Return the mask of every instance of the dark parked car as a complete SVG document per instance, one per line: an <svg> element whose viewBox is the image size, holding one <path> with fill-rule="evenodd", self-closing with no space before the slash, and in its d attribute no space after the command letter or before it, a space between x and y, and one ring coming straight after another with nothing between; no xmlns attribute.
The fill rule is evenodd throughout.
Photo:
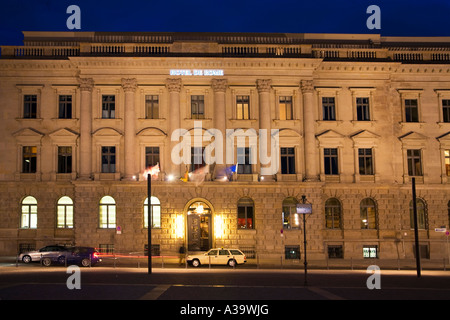
<svg viewBox="0 0 450 320"><path fill-rule="evenodd" d="M99 252L95 248L91 247L73 247L69 249L69 253L67 257L67 265L74 265L72 264L80 265L84 267L94 266L94 265L102 261L99 256Z"/></svg>
<svg viewBox="0 0 450 320"><path fill-rule="evenodd" d="M85 267L93 266L101 261L98 251L94 248L90 247L67 247L64 252L59 252L59 256L48 256L42 257L41 262L43 266L49 266L53 264L78 265Z"/></svg>

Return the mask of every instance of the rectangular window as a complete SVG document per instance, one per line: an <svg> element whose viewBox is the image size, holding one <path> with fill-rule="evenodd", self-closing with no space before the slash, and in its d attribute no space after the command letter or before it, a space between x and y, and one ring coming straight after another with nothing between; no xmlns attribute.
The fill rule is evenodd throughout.
<svg viewBox="0 0 450 320"><path fill-rule="evenodd" d="M358 121L370 121L370 113L369 102L369 98L356 98L357 118Z"/></svg>
<svg viewBox="0 0 450 320"><path fill-rule="evenodd" d="M280 148L281 160L281 173L284 174L295 174L295 149L293 148Z"/></svg>
<svg viewBox="0 0 450 320"><path fill-rule="evenodd" d="M238 174L251 174L252 172L252 166L250 162L250 148L237 148L237 156L238 170Z"/></svg>
<svg viewBox="0 0 450 320"><path fill-rule="evenodd" d="M103 95L102 98L102 118L105 119L114 119L115 117L115 96L113 95Z"/></svg>
<svg viewBox="0 0 450 320"><path fill-rule="evenodd" d="M101 147L102 157L102 173L115 173L116 171L116 147L112 146Z"/></svg>
<svg viewBox="0 0 450 320"><path fill-rule="evenodd" d="M343 249L342 245L329 245L327 249L328 249L328 258L331 259L342 259L344 255L343 253Z"/></svg>
<svg viewBox="0 0 450 320"><path fill-rule="evenodd" d="M37 117L37 95L24 95L23 106L24 107L23 114L23 118L32 119L38 118Z"/></svg>
<svg viewBox="0 0 450 320"><path fill-rule="evenodd" d="M253 229L253 206L249 205L239 205L238 208L238 229Z"/></svg>
<svg viewBox="0 0 450 320"><path fill-rule="evenodd" d="M158 119L159 117L159 96L157 95L146 95L145 98L145 106L146 118L149 119Z"/></svg>
<svg viewBox="0 0 450 320"><path fill-rule="evenodd" d="M192 147L191 150L191 171L194 171L201 168L205 166L206 164L204 160L203 153L204 155L204 147Z"/></svg>
<svg viewBox="0 0 450 320"><path fill-rule="evenodd" d="M442 100L443 118L443 122L450 122L450 99L446 99Z"/></svg>
<svg viewBox="0 0 450 320"><path fill-rule="evenodd" d="M70 147L58 147L58 173L72 173L72 147L68 146Z"/></svg>
<svg viewBox="0 0 450 320"><path fill-rule="evenodd" d="M37 163L37 147L33 146L24 146L23 148L22 171L24 173L36 173Z"/></svg>
<svg viewBox="0 0 450 320"><path fill-rule="evenodd" d="M191 98L191 119L205 119L204 100L204 96L202 95L192 95Z"/></svg>
<svg viewBox="0 0 450 320"><path fill-rule="evenodd" d="M324 151L324 164L325 174L328 175L337 175L339 174L338 165L338 149L336 148L325 148Z"/></svg>
<svg viewBox="0 0 450 320"><path fill-rule="evenodd" d="M280 96L279 99L279 104L280 120L293 120L293 116L292 97L290 96Z"/></svg>
<svg viewBox="0 0 450 320"><path fill-rule="evenodd" d="M323 120L328 121L332 121L336 120L335 105L335 98L333 97L323 97L322 99L323 119Z"/></svg>
<svg viewBox="0 0 450 320"><path fill-rule="evenodd" d="M249 96L245 95L246 96L237 96L236 99L236 113L237 119L243 120L247 120L250 119L250 111Z"/></svg>
<svg viewBox="0 0 450 320"><path fill-rule="evenodd" d="M145 167L147 168L152 167L159 163L160 161L160 152L159 147L146 147L145 150Z"/></svg>
<svg viewBox="0 0 450 320"><path fill-rule="evenodd" d="M59 116L58 114L59 119L71 119L72 117L72 95L59 95Z"/></svg>
<svg viewBox="0 0 450 320"><path fill-rule="evenodd" d="M444 158L445 164L445 171L447 176L450 176L450 150L446 150L445 149L444 154L445 160Z"/></svg>
<svg viewBox="0 0 450 320"><path fill-rule="evenodd" d="M285 246L285 259L288 260L297 259L297 260L301 259L300 252L300 246L298 245L293 245L289 246Z"/></svg>
<svg viewBox="0 0 450 320"><path fill-rule="evenodd" d="M419 120L418 104L418 100L416 99L405 99L404 104L405 102L405 122L418 122Z"/></svg>
<svg viewBox="0 0 450 320"><path fill-rule="evenodd" d="M408 173L409 176L422 176L423 174L422 170L421 155L421 150L419 149L410 149L408 150L407 151Z"/></svg>
<svg viewBox="0 0 450 320"><path fill-rule="evenodd" d="M363 149L358 149L359 170L359 174L362 175L372 175L374 174L373 169L373 160L372 149L370 148L365 148Z"/></svg>
<svg viewBox="0 0 450 320"><path fill-rule="evenodd" d="M376 245L367 245L363 246L363 258L366 259L374 258L378 258L378 246Z"/></svg>
<svg viewBox="0 0 450 320"><path fill-rule="evenodd" d="M113 254L114 252L114 244L99 244L98 252L101 254Z"/></svg>

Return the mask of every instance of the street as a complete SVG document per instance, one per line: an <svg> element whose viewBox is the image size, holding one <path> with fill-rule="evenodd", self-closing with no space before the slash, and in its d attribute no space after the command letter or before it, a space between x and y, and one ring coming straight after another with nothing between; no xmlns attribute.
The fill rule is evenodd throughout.
<svg viewBox="0 0 450 320"><path fill-rule="evenodd" d="M38 263L36 266L18 267L0 267L0 300L7 300L184 300L188 301L217 300L239 301L244 300L278 300L282 301L291 300L415 300L429 299L450 300L450 272L438 271L423 271L422 276L418 279L415 271L381 271L379 279L380 289L368 289L367 280L372 275L363 270L308 270L306 287L303 270L235 269L220 267L195 269L191 268L153 268L152 274L148 274L146 268L116 268L102 267L80 268L78 281L81 288L68 289L68 283L72 274L63 266L41 267Z"/></svg>

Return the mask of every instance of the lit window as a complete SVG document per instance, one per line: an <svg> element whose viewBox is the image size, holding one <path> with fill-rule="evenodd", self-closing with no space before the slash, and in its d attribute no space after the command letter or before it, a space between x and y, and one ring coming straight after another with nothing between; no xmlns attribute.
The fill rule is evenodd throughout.
<svg viewBox="0 0 450 320"><path fill-rule="evenodd" d="M367 259L374 258L378 258L378 246L376 245L367 245L363 246L363 258Z"/></svg>
<svg viewBox="0 0 450 320"><path fill-rule="evenodd" d="M236 99L236 115L237 119L244 120L246 120L250 119L250 111L249 96L237 96Z"/></svg>
<svg viewBox="0 0 450 320"><path fill-rule="evenodd" d="M297 208L296 207L298 202L295 198L291 197L290 198L286 198L283 202L282 207L283 211L282 213L283 225L283 229L299 229L300 227L300 215L296 212Z"/></svg>
<svg viewBox="0 0 450 320"><path fill-rule="evenodd" d="M37 201L34 197L30 196L27 196L27 197L23 199L21 209L21 228L24 229L36 229L37 227Z"/></svg>
<svg viewBox="0 0 450 320"><path fill-rule="evenodd" d="M254 227L254 205L253 201L249 198L241 198L238 202L238 229L253 229Z"/></svg>
<svg viewBox="0 0 450 320"><path fill-rule="evenodd" d="M291 120L293 119L293 115L292 98L291 96L280 96L279 99L279 104L280 120Z"/></svg>
<svg viewBox="0 0 450 320"><path fill-rule="evenodd" d="M116 226L116 207L115 200L110 196L105 196L100 200L99 211L99 228L115 228Z"/></svg>
<svg viewBox="0 0 450 320"><path fill-rule="evenodd" d="M338 199L334 198L330 198L332 199L328 199L325 203L325 216L326 228L329 229L340 229L341 227L341 205Z"/></svg>
<svg viewBox="0 0 450 320"><path fill-rule="evenodd" d="M377 225L377 221L376 206L374 200L370 198L366 198L361 201L360 206L361 230L362 229L376 229Z"/></svg>
<svg viewBox="0 0 450 320"><path fill-rule="evenodd" d="M58 200L57 207L57 228L73 228L73 202L71 198L67 196L63 196Z"/></svg>
<svg viewBox="0 0 450 320"><path fill-rule="evenodd" d="M151 216L152 224L152 228L161 228L161 207L159 199L156 197L152 196L151 199L151 208L152 218ZM148 228L148 198L146 198L144 202L144 228Z"/></svg>

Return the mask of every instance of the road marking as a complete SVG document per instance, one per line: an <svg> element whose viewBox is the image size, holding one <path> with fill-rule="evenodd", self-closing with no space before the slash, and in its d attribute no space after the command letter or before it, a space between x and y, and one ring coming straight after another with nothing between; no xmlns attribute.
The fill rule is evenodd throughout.
<svg viewBox="0 0 450 320"><path fill-rule="evenodd" d="M320 288L316 287L307 287L308 289L309 290L329 300L345 300L344 298L334 294L330 292Z"/></svg>
<svg viewBox="0 0 450 320"><path fill-rule="evenodd" d="M170 285L158 285L150 291L140 298L140 300L156 300L166 291L172 286Z"/></svg>

